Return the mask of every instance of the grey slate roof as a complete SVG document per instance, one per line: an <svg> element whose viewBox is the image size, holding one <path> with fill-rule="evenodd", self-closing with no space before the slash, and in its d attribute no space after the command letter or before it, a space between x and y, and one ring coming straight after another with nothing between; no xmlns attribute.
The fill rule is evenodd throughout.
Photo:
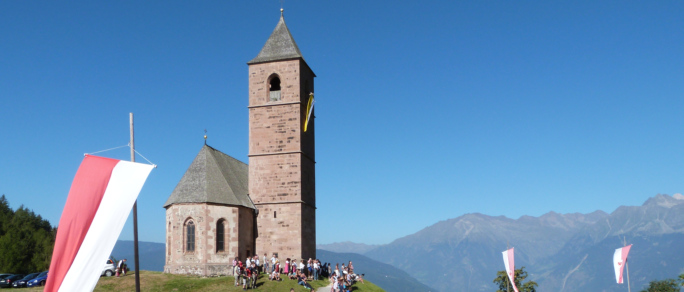
<svg viewBox="0 0 684 292"><path fill-rule="evenodd" d="M256 209L256 207L248 196L248 165L207 145L204 145L187 170L163 207L166 208L173 204L182 203L210 203L240 206Z"/></svg>
<svg viewBox="0 0 684 292"><path fill-rule="evenodd" d="M248 62L247 64L254 64L288 59L303 58L303 57L290 32L285 23L283 16L281 15L279 22L257 57Z"/></svg>

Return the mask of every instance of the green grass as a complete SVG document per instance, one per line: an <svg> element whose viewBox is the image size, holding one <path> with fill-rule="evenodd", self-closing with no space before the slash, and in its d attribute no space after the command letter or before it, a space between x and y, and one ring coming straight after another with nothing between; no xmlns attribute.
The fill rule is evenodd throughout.
<svg viewBox="0 0 684 292"><path fill-rule="evenodd" d="M141 283L141 291L161 292L162 291L204 291L210 292L219 291L243 291L241 286L238 287L234 286L234 278L230 276L205 278L193 276L177 275L166 274L159 272L141 271L140 275ZM135 291L135 278L133 273L129 273L126 277L101 277L94 291L99 292L108 292L112 291L119 292ZM257 283L257 289L247 291L258 291L289 292L292 287L298 292L310 291L299 285L293 280L285 279L279 282L269 281L267 275L261 274ZM365 280L365 284L357 283L352 287L352 291L357 292L385 292L381 288ZM310 283L315 290L320 287L324 287L330 284L328 280L310 281ZM21 291L43 291L42 287L24 289Z"/></svg>

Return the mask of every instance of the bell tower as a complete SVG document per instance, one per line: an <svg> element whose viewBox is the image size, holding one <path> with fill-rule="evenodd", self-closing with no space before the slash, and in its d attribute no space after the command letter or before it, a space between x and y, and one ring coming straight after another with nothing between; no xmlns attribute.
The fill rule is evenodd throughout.
<svg viewBox="0 0 684 292"><path fill-rule="evenodd" d="M281 8L281 18L260 52L255 58L247 63L249 68L249 194L258 210L257 225L256 253L260 255L278 253L280 259L291 258L302 259L315 258L316 237L315 164L314 114L308 112L313 96L315 75L305 61L290 32L285 23Z"/></svg>

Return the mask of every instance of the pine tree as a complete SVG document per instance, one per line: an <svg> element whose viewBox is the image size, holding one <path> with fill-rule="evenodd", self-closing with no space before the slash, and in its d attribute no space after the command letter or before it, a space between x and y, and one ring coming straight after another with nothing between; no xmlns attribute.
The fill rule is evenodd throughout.
<svg viewBox="0 0 684 292"><path fill-rule="evenodd" d="M640 292L679 292L680 290L679 286L676 280L672 279L667 279L665 280L658 280L660 281L655 280L650 282L648 287Z"/></svg>
<svg viewBox="0 0 684 292"><path fill-rule="evenodd" d="M528 276L528 272L524 271L524 266L519 269L515 269L515 276L514 280L516 286L520 292L536 292L537 283L533 281L529 281L522 283ZM508 288L510 282L506 271L497 271L497 277L493 281L498 287L497 292L512 292L514 291L512 287Z"/></svg>
<svg viewBox="0 0 684 292"><path fill-rule="evenodd" d="M3 236L5 234L9 220L11 220L12 217L14 213L10 207L8 202L4 194L0 197L0 236Z"/></svg>
<svg viewBox="0 0 684 292"><path fill-rule="evenodd" d="M28 273L45 270L49 268L50 261L56 233L56 229L51 226L49 222L25 207L21 205L16 211L12 211L6 198L3 194L0 198L0 270L5 272L16 273Z"/></svg>

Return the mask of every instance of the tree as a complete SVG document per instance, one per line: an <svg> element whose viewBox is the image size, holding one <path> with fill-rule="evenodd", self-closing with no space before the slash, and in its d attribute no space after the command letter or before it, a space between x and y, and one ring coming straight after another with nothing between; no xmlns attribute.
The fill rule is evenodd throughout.
<svg viewBox="0 0 684 292"><path fill-rule="evenodd" d="M529 281L522 283L528 276L528 272L524 271L524 266L519 269L515 269L515 276L514 280L516 286L520 292L536 292L537 283L533 281ZM508 292L509 282L510 282L506 271L497 271L497 277L493 281L498 287L497 292ZM510 292L512 292L514 288L510 287Z"/></svg>
<svg viewBox="0 0 684 292"><path fill-rule="evenodd" d="M37 271L42 271L49 268L56 233L56 229L51 226L49 222L25 207L21 205L16 211L12 211L4 195L0 197L0 271L14 273L19 273L24 274Z"/></svg>
<svg viewBox="0 0 684 292"><path fill-rule="evenodd" d="M679 292L680 290L679 286L676 280L672 279L668 279L664 280L660 280L660 281L655 280L650 282L649 286L645 289L640 292Z"/></svg>
<svg viewBox="0 0 684 292"><path fill-rule="evenodd" d="M7 229L7 226L12 217L14 213L10 207L8 202L4 194L0 197L0 236L4 235Z"/></svg>

